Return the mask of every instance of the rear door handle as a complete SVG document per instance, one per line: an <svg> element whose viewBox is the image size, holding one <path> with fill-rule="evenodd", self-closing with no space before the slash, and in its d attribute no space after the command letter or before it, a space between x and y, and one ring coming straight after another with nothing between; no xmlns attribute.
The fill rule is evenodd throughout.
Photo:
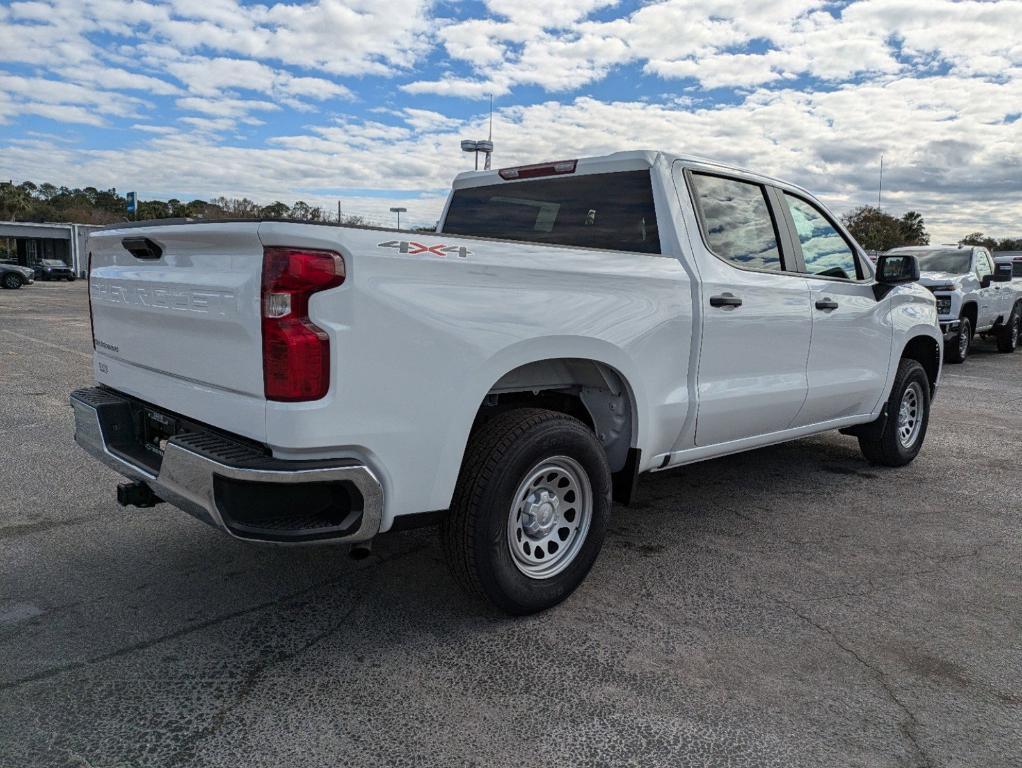
<svg viewBox="0 0 1022 768"><path fill-rule="evenodd" d="M827 311L836 310L840 304L828 298L816 301L815 305L817 309Z"/></svg>
<svg viewBox="0 0 1022 768"><path fill-rule="evenodd" d="M725 293L717 296L711 296L709 301L711 306L723 308L732 307L737 307L741 306L743 302L742 299L730 293Z"/></svg>

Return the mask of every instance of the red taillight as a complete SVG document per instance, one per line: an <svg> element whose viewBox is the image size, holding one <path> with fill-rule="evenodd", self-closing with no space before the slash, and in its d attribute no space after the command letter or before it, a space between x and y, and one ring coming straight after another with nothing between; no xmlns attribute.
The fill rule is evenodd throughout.
<svg viewBox="0 0 1022 768"><path fill-rule="evenodd" d="M329 389L330 377L329 337L323 330L312 323L308 316L309 299L313 293L341 285L346 277L343 258L336 252L285 247L266 247L264 251L261 304L262 324L264 391L267 400L284 401L309 401L324 397Z"/></svg>
<svg viewBox="0 0 1022 768"><path fill-rule="evenodd" d="M91 278L92 252L89 250L87 262L87 298L89 310L90 330L94 349L96 348L94 327L93 310L91 300Z"/></svg>
<svg viewBox="0 0 1022 768"><path fill-rule="evenodd" d="M508 180L514 180L556 175L572 174L576 171L577 160L569 160L549 163L545 163L515 167L500 169L498 172L501 178Z"/></svg>

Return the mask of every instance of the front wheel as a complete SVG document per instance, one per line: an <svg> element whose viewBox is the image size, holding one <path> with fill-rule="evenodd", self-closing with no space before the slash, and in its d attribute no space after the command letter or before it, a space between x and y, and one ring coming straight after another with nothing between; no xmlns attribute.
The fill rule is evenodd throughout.
<svg viewBox="0 0 1022 768"><path fill-rule="evenodd" d="M873 464L895 467L905 466L914 459L921 449L927 429L930 406L930 383L925 369L915 360L903 359L900 363L887 407L887 419L878 435L859 435L860 449L868 461Z"/></svg>
<svg viewBox="0 0 1022 768"><path fill-rule="evenodd" d="M947 343L945 350L945 361L949 363L963 363L968 356L972 340L972 328L970 319L966 317L962 317L959 323L959 328L957 334L954 339Z"/></svg>
<svg viewBox="0 0 1022 768"><path fill-rule="evenodd" d="M2 283L5 288L10 289L16 289L21 287L22 281L18 275L13 273L8 273L3 278Z"/></svg>
<svg viewBox="0 0 1022 768"><path fill-rule="evenodd" d="M450 511L441 525L441 536L450 568L457 581L470 592L484 596L501 609L515 615L531 614L554 606L571 594L586 577L602 546L611 508L611 475L604 450L592 431L579 420L557 412L532 408L520 408L498 414L478 428L469 441Z"/></svg>
<svg viewBox="0 0 1022 768"><path fill-rule="evenodd" d="M1013 308L1008 320L998 332L997 337L997 347L999 352L1006 353L1014 352L1018 346L1020 331L1020 324L1022 324L1022 312L1020 312L1020 305L1016 304Z"/></svg>

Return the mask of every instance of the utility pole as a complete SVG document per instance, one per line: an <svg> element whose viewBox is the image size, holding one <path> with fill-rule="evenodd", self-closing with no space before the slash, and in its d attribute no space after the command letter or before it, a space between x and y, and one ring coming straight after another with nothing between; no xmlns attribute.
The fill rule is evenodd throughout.
<svg viewBox="0 0 1022 768"><path fill-rule="evenodd" d="M337 221L339 225L342 220L341 200L337 200Z"/></svg>

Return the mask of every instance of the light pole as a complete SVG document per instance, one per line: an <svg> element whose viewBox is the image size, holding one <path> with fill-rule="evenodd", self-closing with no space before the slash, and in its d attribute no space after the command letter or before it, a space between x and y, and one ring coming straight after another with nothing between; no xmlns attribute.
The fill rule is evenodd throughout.
<svg viewBox="0 0 1022 768"><path fill-rule="evenodd" d="M484 170L489 170L491 166L491 156L493 149L493 142L489 140L476 141L468 140L461 141L461 149L466 152L471 152L475 153L475 170L479 171L478 156L481 151L484 155L485 159L484 164Z"/></svg>
<svg viewBox="0 0 1022 768"><path fill-rule="evenodd" d="M400 230L400 216L402 212L407 212L407 207L392 207L388 210L397 214L397 229Z"/></svg>

